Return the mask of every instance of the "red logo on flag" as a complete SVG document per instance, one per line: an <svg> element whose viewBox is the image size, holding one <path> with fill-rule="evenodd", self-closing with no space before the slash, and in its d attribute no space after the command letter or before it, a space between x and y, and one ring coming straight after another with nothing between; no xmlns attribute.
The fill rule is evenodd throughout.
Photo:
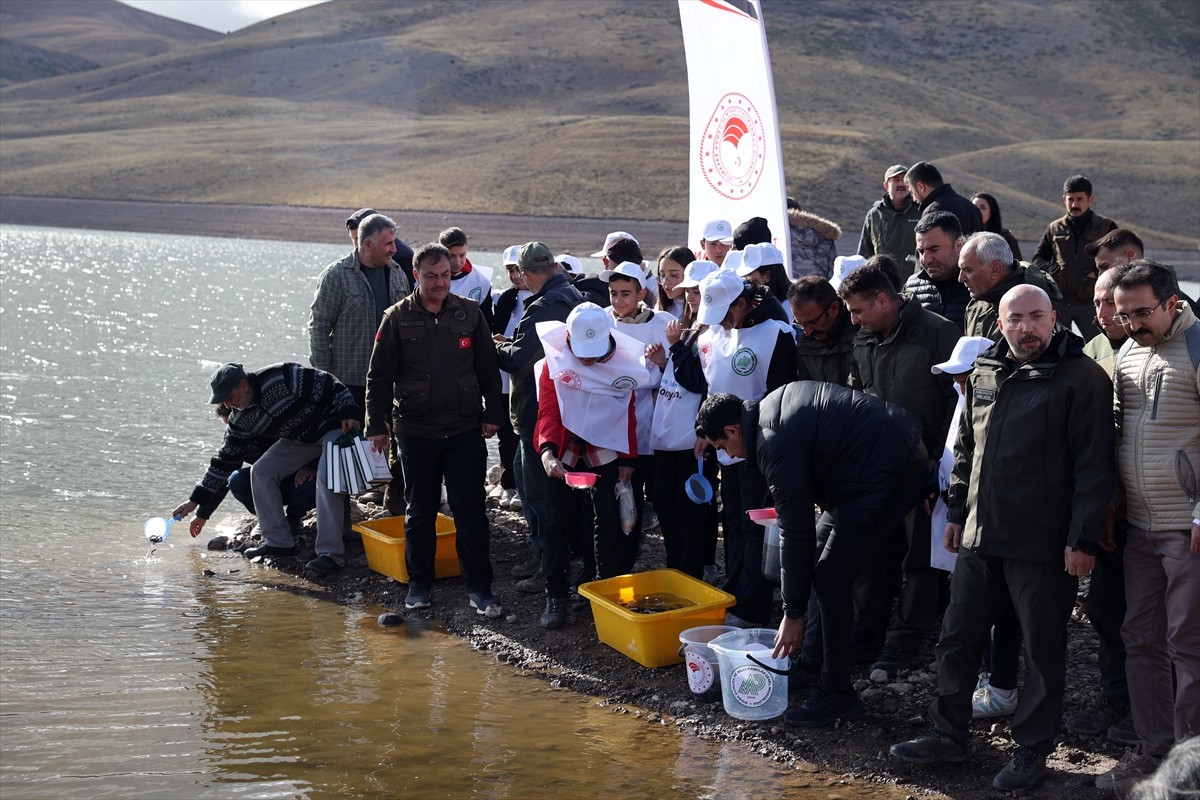
<svg viewBox="0 0 1200 800"><path fill-rule="evenodd" d="M752 102L743 93L725 93L714 110L705 128L698 155L704 176L711 188L719 194L733 200L743 199L753 192L765 168L767 143L762 118Z"/></svg>
<svg viewBox="0 0 1200 800"><path fill-rule="evenodd" d="M470 349L471 345L471 337L461 337L458 341L458 345L459 349Z"/></svg>

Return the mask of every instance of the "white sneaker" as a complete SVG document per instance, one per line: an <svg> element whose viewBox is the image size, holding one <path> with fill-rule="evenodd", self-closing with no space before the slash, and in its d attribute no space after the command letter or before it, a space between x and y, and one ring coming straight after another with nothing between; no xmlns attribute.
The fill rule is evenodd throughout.
<svg viewBox="0 0 1200 800"><path fill-rule="evenodd" d="M983 683L975 691L972 696L972 719L985 719L1012 715L1017 708L1019 697L1016 689L1007 690L994 687L987 683Z"/></svg>
<svg viewBox="0 0 1200 800"><path fill-rule="evenodd" d="M507 509L513 512L520 512L523 508L523 504L520 497L515 490L509 490L511 496L508 500Z"/></svg>

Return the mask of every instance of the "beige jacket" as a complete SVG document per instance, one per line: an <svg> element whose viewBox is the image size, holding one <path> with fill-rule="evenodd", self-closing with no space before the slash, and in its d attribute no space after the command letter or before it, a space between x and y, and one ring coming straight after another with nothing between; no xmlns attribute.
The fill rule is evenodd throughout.
<svg viewBox="0 0 1200 800"><path fill-rule="evenodd" d="M1200 336L1200 323L1192 309L1184 305L1164 341L1156 347L1143 347L1131 339L1120 351L1114 370L1115 418L1117 429L1117 465L1126 500L1126 517L1131 525L1148 531L1189 530L1193 519L1200 515L1200 376L1188 346L1188 328L1196 327L1190 336Z"/></svg>

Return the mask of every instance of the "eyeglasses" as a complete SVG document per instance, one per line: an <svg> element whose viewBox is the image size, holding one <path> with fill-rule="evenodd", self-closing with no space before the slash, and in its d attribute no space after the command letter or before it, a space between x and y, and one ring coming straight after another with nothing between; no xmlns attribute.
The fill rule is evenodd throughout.
<svg viewBox="0 0 1200 800"><path fill-rule="evenodd" d="M1149 308L1145 308L1137 309L1127 314L1122 313L1118 313L1113 316L1113 320L1123 326L1128 327L1133 320L1143 321L1147 319L1156 312L1159 308L1163 308L1170 298L1167 298L1154 306Z"/></svg>
<svg viewBox="0 0 1200 800"><path fill-rule="evenodd" d="M1004 318L1005 325L1009 327L1018 327L1027 321L1035 325L1042 323L1049 315L1049 312L1037 311L1026 316L1022 315L1011 315Z"/></svg>
<svg viewBox="0 0 1200 800"><path fill-rule="evenodd" d="M833 306L834 302L827 306L815 317L810 320L804 321L796 319L795 324L802 329L809 329L825 316Z"/></svg>

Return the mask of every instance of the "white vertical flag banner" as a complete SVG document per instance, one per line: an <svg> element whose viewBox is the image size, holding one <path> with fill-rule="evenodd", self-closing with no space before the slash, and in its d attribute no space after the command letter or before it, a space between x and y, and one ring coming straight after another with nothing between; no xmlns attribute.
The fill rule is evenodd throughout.
<svg viewBox="0 0 1200 800"><path fill-rule="evenodd" d="M690 128L690 161L689 246L698 247L706 221L724 218L734 227L755 216L767 219L775 243L790 267L790 238L786 212L786 188L773 81L766 36L759 0L679 0L689 82Z"/></svg>

